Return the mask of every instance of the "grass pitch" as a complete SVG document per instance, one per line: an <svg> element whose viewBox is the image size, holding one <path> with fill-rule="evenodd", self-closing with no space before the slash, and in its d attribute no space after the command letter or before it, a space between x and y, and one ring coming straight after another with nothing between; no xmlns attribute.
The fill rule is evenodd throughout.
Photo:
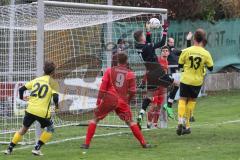
<svg viewBox="0 0 240 160"><path fill-rule="evenodd" d="M69 160L240 160L240 91L234 91L228 92L212 93L207 97L199 98L195 112L196 121L192 125L192 134L184 136L177 136L175 132L176 122L170 120L168 129L159 129L144 131L144 135L147 141L157 146L155 148L147 149L142 149L129 131L129 129L119 128L97 128L96 135L102 135L93 139L90 149L86 151L81 149L79 145L83 143L86 127L69 127L62 129L57 129L51 144L44 146L42 150L45 155L42 157L35 157L30 154L32 146L18 146L11 157L0 154L0 160ZM75 137L75 139L70 139L60 142L64 137L64 139L68 138ZM1 145L0 150L4 150L7 145ZM102 134L108 134L109 132L114 135L103 136Z"/></svg>

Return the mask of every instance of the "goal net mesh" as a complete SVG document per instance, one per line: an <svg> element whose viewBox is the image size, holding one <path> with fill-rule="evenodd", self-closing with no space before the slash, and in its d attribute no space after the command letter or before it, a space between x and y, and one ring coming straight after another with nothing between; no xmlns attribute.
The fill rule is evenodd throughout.
<svg viewBox="0 0 240 160"><path fill-rule="evenodd" d="M110 10L92 9L85 9L65 7L45 6L44 41L44 60L51 60L56 63L57 68L55 77L59 83L60 100L63 107L58 116L53 114L53 120L56 127L60 127L78 124L85 124L92 116L92 110L95 106L98 89L101 81L101 77L106 68L112 65L112 55L116 53L119 48L125 50L129 57L129 63L132 70L134 70L137 76L138 83L145 71L142 61L134 48L133 32L140 29L144 30L144 25L146 21L153 17L160 18L161 14L152 14L140 12L131 12ZM26 104L19 100L18 91L19 87L28 81L36 77L37 31L37 4L23 4L25 5L5 6L0 6L0 105L0 143L8 143L11 139L12 135L22 126L22 122L26 106ZM117 126L119 127L125 124L114 113L110 113L100 124L108 126ZM33 125L30 132L25 136L23 142L28 143L34 142L35 136ZM137 101L136 105L131 106L135 116L141 104L141 90L137 96ZM161 39L161 29L157 29L153 31L153 40L157 41ZM121 39L124 40L124 47L118 43Z"/></svg>

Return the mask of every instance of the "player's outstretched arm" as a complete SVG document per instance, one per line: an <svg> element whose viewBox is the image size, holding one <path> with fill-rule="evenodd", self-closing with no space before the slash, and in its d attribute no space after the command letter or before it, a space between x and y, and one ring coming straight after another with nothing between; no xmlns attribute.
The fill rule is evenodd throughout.
<svg viewBox="0 0 240 160"><path fill-rule="evenodd" d="M193 35L192 32L189 32L186 38L187 42L187 48L190 47L191 47L192 43L191 45L191 40ZM182 50L180 50L173 48L172 53L178 56L180 56L182 52Z"/></svg>
<svg viewBox="0 0 240 160"><path fill-rule="evenodd" d="M191 47L191 41L193 36L192 32L189 32L186 38L187 42L187 47Z"/></svg>
<svg viewBox="0 0 240 160"><path fill-rule="evenodd" d="M97 101L96 105L99 105L100 104L102 99L105 95L107 90L108 82L104 80L103 80L100 86L98 94Z"/></svg>
<svg viewBox="0 0 240 160"><path fill-rule="evenodd" d="M25 91L27 90L26 86L22 86L19 90L19 98L22 100L24 100L23 96Z"/></svg>
<svg viewBox="0 0 240 160"><path fill-rule="evenodd" d="M152 43L152 39L150 29L151 29L150 24L150 23L148 20L145 25L146 31L146 43Z"/></svg>
<svg viewBox="0 0 240 160"><path fill-rule="evenodd" d="M59 107L58 103L59 105L59 95L56 93L54 93L53 96L53 101L57 110Z"/></svg>
<svg viewBox="0 0 240 160"><path fill-rule="evenodd" d="M164 22L164 25L162 26L163 32L162 33L163 35L161 41L156 43L154 46L155 50L157 48L161 48L162 47L166 44L167 34L168 29L169 25L169 23L168 22Z"/></svg>
<svg viewBox="0 0 240 160"><path fill-rule="evenodd" d="M102 80L102 82L99 89L97 101L97 105L99 105L102 99L105 95L108 88L108 86L110 82L110 76L111 70L109 67L104 74Z"/></svg>

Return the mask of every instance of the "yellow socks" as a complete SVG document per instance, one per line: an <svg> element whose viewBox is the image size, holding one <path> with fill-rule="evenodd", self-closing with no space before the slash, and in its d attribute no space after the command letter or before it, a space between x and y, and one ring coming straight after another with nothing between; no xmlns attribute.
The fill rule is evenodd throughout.
<svg viewBox="0 0 240 160"><path fill-rule="evenodd" d="M186 128L190 128L190 122L191 114L193 111L196 105L196 101L188 101L186 109Z"/></svg>
<svg viewBox="0 0 240 160"><path fill-rule="evenodd" d="M195 101L195 104L191 104L194 106L191 106L191 112L190 110L191 114L191 118L193 115L193 113L195 109L196 103ZM193 102L193 101L192 100L192 102Z"/></svg>
<svg viewBox="0 0 240 160"><path fill-rule="evenodd" d="M183 120L186 109L186 100L180 99L178 105L178 116L179 124L183 124Z"/></svg>
<svg viewBox="0 0 240 160"><path fill-rule="evenodd" d="M52 136L52 133L50 132L45 131L41 134L40 138L40 142L41 140L44 144L50 140Z"/></svg>
<svg viewBox="0 0 240 160"><path fill-rule="evenodd" d="M190 120L191 114L190 109L187 103L185 116L186 120L185 125L186 123L186 128L190 128Z"/></svg>
<svg viewBox="0 0 240 160"><path fill-rule="evenodd" d="M18 141L19 143L22 139L22 135L19 134L19 132L16 132L13 137L12 139L12 143L17 144L18 144Z"/></svg>
<svg viewBox="0 0 240 160"><path fill-rule="evenodd" d="M190 110L190 113L193 113L193 109L194 110L196 105L196 101L188 101L187 106Z"/></svg>

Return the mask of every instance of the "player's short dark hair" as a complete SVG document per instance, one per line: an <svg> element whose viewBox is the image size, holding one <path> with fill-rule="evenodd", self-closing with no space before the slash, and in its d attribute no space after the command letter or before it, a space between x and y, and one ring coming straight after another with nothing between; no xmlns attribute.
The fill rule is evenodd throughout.
<svg viewBox="0 0 240 160"><path fill-rule="evenodd" d="M47 75L50 75L54 73L55 71L56 66L53 61L45 61L43 71L44 69L44 73Z"/></svg>
<svg viewBox="0 0 240 160"><path fill-rule="evenodd" d="M167 50L170 51L170 48L166 45L162 47L161 50L165 49L169 49Z"/></svg>
<svg viewBox="0 0 240 160"><path fill-rule="evenodd" d="M141 30L136 31L134 33L134 37L135 41L139 42L142 35L143 35L143 31Z"/></svg>
<svg viewBox="0 0 240 160"><path fill-rule="evenodd" d="M124 52L119 52L117 55L118 63L121 64L127 64L128 58L127 54Z"/></svg>
<svg viewBox="0 0 240 160"><path fill-rule="evenodd" d="M194 35L195 42L196 41L199 43L203 42L206 43L206 33L203 29L199 28L200 29L197 29Z"/></svg>

